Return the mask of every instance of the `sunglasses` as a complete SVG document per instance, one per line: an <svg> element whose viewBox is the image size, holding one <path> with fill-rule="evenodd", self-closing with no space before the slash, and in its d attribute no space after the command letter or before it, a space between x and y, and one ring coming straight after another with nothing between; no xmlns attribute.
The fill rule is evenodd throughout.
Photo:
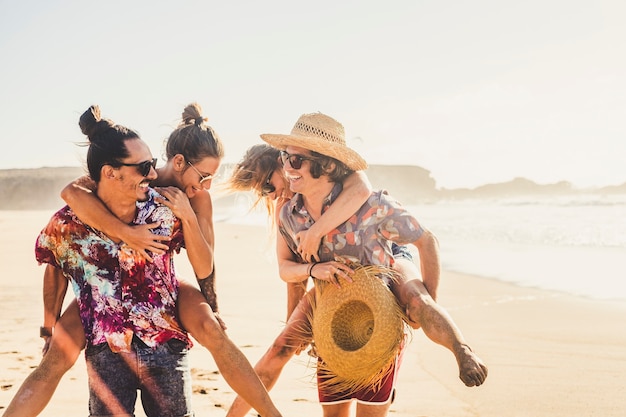
<svg viewBox="0 0 626 417"><path fill-rule="evenodd" d="M154 159L144 161L139 163L123 163L119 162L118 164L121 166L129 166L136 167L139 174L146 178L149 175L152 168L156 168L157 162L157 158L152 158Z"/></svg>
<svg viewBox="0 0 626 417"><path fill-rule="evenodd" d="M290 154L285 151L280 151L280 156L283 166L288 161L292 168L297 170L301 168L303 161L307 160L314 161L314 159L306 156L295 154Z"/></svg>
<svg viewBox="0 0 626 417"><path fill-rule="evenodd" d="M273 175L273 171L268 177L264 185L262 186L261 191L261 196L265 197L272 193L276 191L276 190L275 186L271 183L271 179Z"/></svg>
<svg viewBox="0 0 626 417"><path fill-rule="evenodd" d="M204 185L202 184L213 179L214 178L213 174L204 175L192 164L188 161L189 166L191 166L194 171L200 176L200 180L199 181L200 185Z"/></svg>

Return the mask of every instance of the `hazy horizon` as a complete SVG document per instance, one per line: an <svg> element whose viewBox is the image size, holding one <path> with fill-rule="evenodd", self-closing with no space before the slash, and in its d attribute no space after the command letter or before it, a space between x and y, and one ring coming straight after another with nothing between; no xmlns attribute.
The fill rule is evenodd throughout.
<svg viewBox="0 0 626 417"><path fill-rule="evenodd" d="M548 187L556 185L563 182L569 183L572 193L578 193L593 192L607 187L620 186L626 185L626 181L616 184L606 184L581 187L566 180L551 182L538 182L526 177L517 177L506 179L499 181L488 182L468 187L447 187L440 184L436 177L429 170L429 176L435 183L434 188L440 191L460 191L477 189L485 186L511 184L511 186L516 186L516 180L527 180L532 182L539 187L547 186ZM411 183L414 178L410 178L411 173L402 176L403 180L392 180L393 175L402 175L395 171L388 172L378 170L374 173L369 171L370 181L376 182L375 188L382 188L386 189L393 188L399 184ZM0 168L0 177L2 177L4 172L16 170L20 171L25 170L37 171L30 180L46 174L38 170L53 169L65 170L64 169L80 170L81 173L87 174L86 168L82 165L75 165L73 166L49 166L14 168ZM370 168L381 167L413 167L424 168L417 165L405 164L370 164ZM212 191L218 195L223 196L224 190L220 189L221 184L228 177L220 176L218 180L214 183L219 186ZM424 178L416 178L420 181L418 187L424 187ZM232 162L227 162L222 165L229 164L231 167L236 163ZM559 189L561 193L566 189ZM68 175L64 171L62 175ZM163 162L159 162L158 167Z"/></svg>
<svg viewBox="0 0 626 417"><path fill-rule="evenodd" d="M92 104L100 104L104 116L138 131L157 157L162 156L162 143L177 123L185 105L196 100L226 145L226 162L237 162L248 147L260 142L260 133L288 133L300 114L321 111L345 124L348 144L372 164L415 165L428 169L440 188L472 188L522 177L543 185L566 180L581 189L626 183L626 127L622 121L626 110L626 59L622 45L626 30L622 22L626 6L622 1L595 1L535 0L519 3L479 0L475 2L416 2L412 0L347 2L322 1L300 5L289 1L247 2L125 2L114 0L103 6L77 1L0 2L0 92L0 134L8 147L0 156L0 169L82 165L85 149L74 145L85 140L77 127L78 116Z"/></svg>

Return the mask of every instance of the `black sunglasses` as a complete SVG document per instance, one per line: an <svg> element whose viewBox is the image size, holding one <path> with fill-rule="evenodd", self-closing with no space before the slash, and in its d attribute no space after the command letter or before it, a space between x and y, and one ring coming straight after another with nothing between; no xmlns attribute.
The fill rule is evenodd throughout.
<svg viewBox="0 0 626 417"><path fill-rule="evenodd" d="M285 151L280 151L280 156L283 166L288 161L293 169L300 169L304 160L314 161L314 159L306 156L295 154L291 155Z"/></svg>
<svg viewBox="0 0 626 417"><path fill-rule="evenodd" d="M276 189L274 185L270 182L273 175L273 171L272 173L270 173L265 183L261 188L261 195L264 197L276 191Z"/></svg>
<svg viewBox="0 0 626 417"><path fill-rule="evenodd" d="M136 167L140 175L146 177L150 174L151 168L156 168L157 162L157 158L153 158L152 160L148 160L138 163L124 163L118 162L118 165L123 166L131 166Z"/></svg>

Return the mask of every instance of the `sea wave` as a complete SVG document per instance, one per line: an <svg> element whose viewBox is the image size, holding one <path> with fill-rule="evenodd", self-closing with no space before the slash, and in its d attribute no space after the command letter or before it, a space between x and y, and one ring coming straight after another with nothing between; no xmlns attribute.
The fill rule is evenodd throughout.
<svg viewBox="0 0 626 417"><path fill-rule="evenodd" d="M601 299L626 300L626 269L622 266L626 255L626 201L612 197L600 205L593 200L578 199L574 201L554 198L551 202L530 200L510 200L497 199L441 201L425 204L406 206L425 227L436 233L440 241L443 268L523 285ZM250 224L268 225L267 215L262 208L250 211L250 200L238 199L230 206L228 222Z"/></svg>

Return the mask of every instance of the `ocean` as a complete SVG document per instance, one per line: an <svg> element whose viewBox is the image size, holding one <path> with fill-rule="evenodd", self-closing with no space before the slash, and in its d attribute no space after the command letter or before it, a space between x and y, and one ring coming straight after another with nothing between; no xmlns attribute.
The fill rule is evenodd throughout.
<svg viewBox="0 0 626 417"><path fill-rule="evenodd" d="M445 269L513 283L517 285L549 290L596 299L626 301L626 195L606 195L587 194L566 196L531 198L444 200L407 207L423 225L435 233L440 241L442 265ZM229 210L227 222L267 225L267 217L262 211L248 212L249 200L238 199L234 210Z"/></svg>
<svg viewBox="0 0 626 417"><path fill-rule="evenodd" d="M599 299L626 301L626 196L581 195L569 197L447 201L409 207L410 211L428 228L439 237L441 248L442 266L446 269L514 283L519 285L558 291L575 295Z"/></svg>

